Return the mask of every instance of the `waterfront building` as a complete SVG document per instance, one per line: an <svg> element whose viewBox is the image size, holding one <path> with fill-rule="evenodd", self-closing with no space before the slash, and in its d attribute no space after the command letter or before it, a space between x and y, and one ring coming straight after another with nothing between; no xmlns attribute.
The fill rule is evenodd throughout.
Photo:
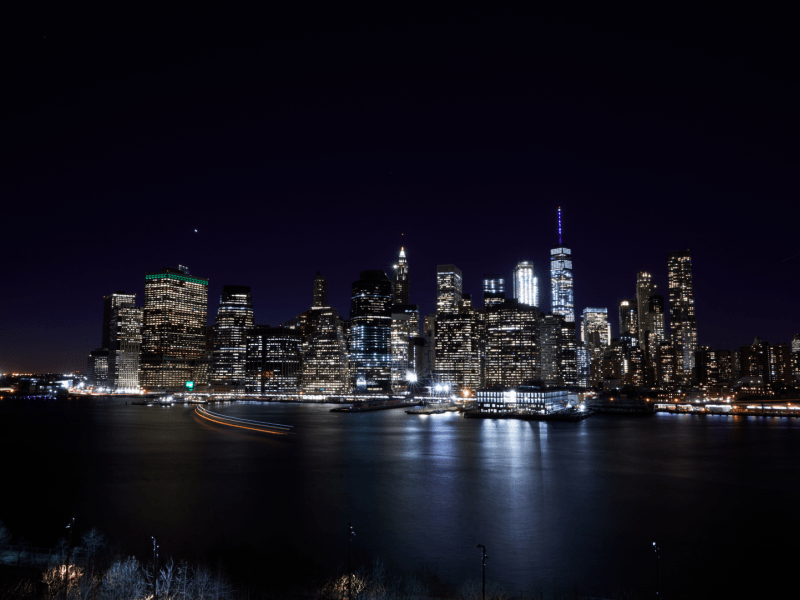
<svg viewBox="0 0 800 600"><path fill-rule="evenodd" d="M619 323L620 339L624 341L629 347L637 347L639 344L638 315L637 302L633 300L623 300L620 305L619 310Z"/></svg>
<svg viewBox="0 0 800 600"><path fill-rule="evenodd" d="M680 383L677 359L677 354L675 346L666 342L659 345L657 356L657 384L663 388L671 388L676 386Z"/></svg>
<svg viewBox="0 0 800 600"><path fill-rule="evenodd" d="M796 334L793 339L791 344L792 362L792 372L796 383L800 385L800 334Z"/></svg>
<svg viewBox="0 0 800 600"><path fill-rule="evenodd" d="M389 390L391 383L391 331L393 296L393 285L383 271L376 270L361 271L360 279L352 284L350 323L350 362L357 390Z"/></svg>
<svg viewBox="0 0 800 600"><path fill-rule="evenodd" d="M87 385L94 388L94 392L103 391L108 391L110 387L108 375L108 356L109 352L107 348L99 348L90 352L87 362Z"/></svg>
<svg viewBox="0 0 800 600"><path fill-rule="evenodd" d="M137 393L140 388L140 359L142 340L143 309L135 307L135 295L129 295L130 300L121 301L116 303L110 314L108 346L108 384L110 389L118 393Z"/></svg>
<svg viewBox="0 0 800 600"><path fill-rule="evenodd" d="M675 347L679 376L684 380L688 380L692 374L694 355L697 345L697 332L693 288L691 254L689 250L668 252L668 271L670 314L670 324L672 331L672 343Z"/></svg>
<svg viewBox="0 0 800 600"><path fill-rule="evenodd" d="M222 291L215 326L211 379L212 384L236 387L244 387L246 374L247 331L254 326L254 318L250 286L224 285Z"/></svg>
<svg viewBox="0 0 800 600"><path fill-rule="evenodd" d="M590 387L590 378L591 370L590 353L583 343L576 344L576 369L577 387L586 388Z"/></svg>
<svg viewBox="0 0 800 600"><path fill-rule="evenodd" d="M505 300L505 281L503 277L497 274L484 274L483 279L483 307L486 309L495 304L502 304Z"/></svg>
<svg viewBox="0 0 800 600"><path fill-rule="evenodd" d="M464 294L458 308L458 312L454 314L444 313L437 315L435 326L435 348L436 364L435 371L438 381L449 383L452 388L473 392L482 386L482 370L480 346L480 321L476 312L471 305L471 295Z"/></svg>
<svg viewBox="0 0 800 600"><path fill-rule="evenodd" d="M410 278L408 262L406 256L405 250L401 246L398 262L394 267L394 304L405 305L410 305Z"/></svg>
<svg viewBox="0 0 800 600"><path fill-rule="evenodd" d="M460 269L454 265L437 265L437 315L445 313L456 313L458 309L458 304L462 299L462 273Z"/></svg>
<svg viewBox="0 0 800 600"><path fill-rule="evenodd" d="M490 307L485 313L486 342L485 351L485 383L487 387L500 386L515 387L532 382L538 382L541 377L539 329L541 317L539 310L535 307L520 304L515 300L506 300L503 304Z"/></svg>
<svg viewBox="0 0 800 600"><path fill-rule="evenodd" d="M518 413L522 414L539 413L546 413L564 409L571 404L578 404L578 393L565 389L546 389L539 386L502 387L498 386L480 390L476 393L476 407L479 412L486 413Z"/></svg>
<svg viewBox="0 0 800 600"><path fill-rule="evenodd" d="M520 261L514 269L513 279L514 289L514 298L521 304L538 307L539 305L538 284L538 280L535 276L533 263L529 261Z"/></svg>
<svg viewBox="0 0 800 600"><path fill-rule="evenodd" d="M336 395L348 392L350 388L350 380L347 356L346 334L344 321L340 318L336 309L329 307L311 308L311 310L298 317L293 329L300 334L302 341L302 366L301 387L304 394Z"/></svg>
<svg viewBox="0 0 800 600"><path fill-rule="evenodd" d="M430 378L435 371L436 362L435 357L435 328L436 314L425 315L423 327L423 337L424 341L423 354L423 377Z"/></svg>
<svg viewBox="0 0 800 600"><path fill-rule="evenodd" d="M547 315L542 318L540 327L541 365L541 380L544 387L579 386L578 369L578 355L576 343L574 323L568 323L561 315Z"/></svg>
<svg viewBox="0 0 800 600"><path fill-rule="evenodd" d="M142 332L141 385L147 389L183 389L187 382L193 381L195 385L207 383L202 379L206 366L205 351L208 291L208 279L191 276L187 268L180 265L178 269L168 268L145 275L144 319Z"/></svg>
<svg viewBox="0 0 800 600"><path fill-rule="evenodd" d="M317 270L313 285L313 292L312 307L317 308L328 307L328 291L326 278Z"/></svg>
<svg viewBox="0 0 800 600"><path fill-rule="evenodd" d="M301 389L302 363L302 341L300 331L281 326L273 327L265 325L257 325L247 330L246 336L247 349L245 386L247 394L270 395L297 394Z"/></svg>
<svg viewBox="0 0 800 600"><path fill-rule="evenodd" d="M573 270L571 249L562 245L561 210L559 206L558 214L559 244L550 251L551 293L551 312L564 317L567 322L575 322L573 283Z"/></svg>
<svg viewBox="0 0 800 600"><path fill-rule="evenodd" d="M733 369L732 352L728 350L712 350L711 348L700 346L695 353L695 361L696 383L699 386L704 387L724 385L732 383L735 377Z"/></svg>
<svg viewBox="0 0 800 600"><path fill-rule="evenodd" d="M611 329L608 320L608 309L604 308L585 308L583 312L581 327L581 340L588 348L605 348L609 346L611 339Z"/></svg>
<svg viewBox="0 0 800 600"><path fill-rule="evenodd" d="M391 376L392 388L396 391L406 386L411 374L412 381L421 376L421 372L417 371L416 359L413 355L412 340L419 337L419 308L415 305L408 305L396 304L392 307L391 318Z"/></svg>
<svg viewBox="0 0 800 600"><path fill-rule="evenodd" d="M110 343L113 326L114 310L122 306L135 306L136 295L127 293L123 291L118 291L105 297L104 298L103 320L102 327L102 341L101 348L111 348Z"/></svg>

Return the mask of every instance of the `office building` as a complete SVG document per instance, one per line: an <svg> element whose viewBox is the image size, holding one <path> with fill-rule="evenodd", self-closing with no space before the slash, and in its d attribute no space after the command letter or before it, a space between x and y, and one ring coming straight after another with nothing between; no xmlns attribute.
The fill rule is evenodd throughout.
<svg viewBox="0 0 800 600"><path fill-rule="evenodd" d="M657 383L660 387L669 389L675 387L680 383L678 367L677 354L675 346L666 342L659 345L657 356Z"/></svg>
<svg viewBox="0 0 800 600"><path fill-rule="evenodd" d="M449 313L452 314L457 312L459 303L462 299L462 273L460 269L454 265L437 265L437 315Z"/></svg>
<svg viewBox="0 0 800 600"><path fill-rule="evenodd" d="M611 339L611 329L608 320L608 309L604 308L586 308L583 312L581 327L581 340L588 348L600 348L604 349L609 346Z"/></svg>
<svg viewBox="0 0 800 600"><path fill-rule="evenodd" d="M140 388L140 358L142 341L143 309L135 307L135 295L127 295L123 301L115 293L117 297L110 311L108 326L108 384L110 389L118 393L137 393Z"/></svg>
<svg viewBox="0 0 800 600"><path fill-rule="evenodd" d="M670 325L672 332L672 343L675 347L678 373L683 380L689 380L692 372L694 355L697 345L697 332L693 288L691 255L690 250L669 252L668 257L668 271L670 314Z"/></svg>
<svg viewBox="0 0 800 600"><path fill-rule="evenodd" d="M350 362L357 391L389 390L391 383L391 331L393 296L393 285L383 271L376 270L361 271L360 279L352 284L350 323Z"/></svg>
<svg viewBox="0 0 800 600"><path fill-rule="evenodd" d="M256 325L248 330L246 336L247 349L246 364L246 393L264 396L277 395L293 395L299 393L301 389L302 363L302 342L300 332L283 326L273 327L265 325Z"/></svg>
<svg viewBox="0 0 800 600"><path fill-rule="evenodd" d="M327 282L325 277L321 275L319 270L318 270L314 279L313 288L313 292L312 307L317 308L328 307L328 297Z"/></svg>
<svg viewBox="0 0 800 600"><path fill-rule="evenodd" d="M480 346L480 321L477 313L471 305L471 298L469 294L464 294L456 313L442 313L436 316L435 331L435 348L436 364L435 371L438 381L449 384L451 388L471 393L482 386L482 370Z"/></svg>
<svg viewBox="0 0 800 600"><path fill-rule="evenodd" d="M652 277L650 273L644 272L639 272L637 277L636 292L636 306L639 326L638 331L638 336L639 346L643 348L648 348L648 335L653 329L650 318L649 302L650 298L655 292L655 286L652 281Z"/></svg>
<svg viewBox="0 0 800 600"><path fill-rule="evenodd" d="M224 285L222 291L214 331L214 345L212 359L211 383L218 386L244 387L246 375L247 331L254 326L254 318L250 286Z"/></svg>
<svg viewBox="0 0 800 600"><path fill-rule="evenodd" d="M497 274L484 274L483 279L483 307L486 309L495 304L502 304L505 300L505 281L503 277Z"/></svg>
<svg viewBox="0 0 800 600"><path fill-rule="evenodd" d="M301 386L304 394L312 394L333 395L345 393L350 390L350 374L348 366L345 328L344 321L340 318L336 309L330 307L314 308L297 318L302 324L294 327L302 337L302 367Z"/></svg>
<svg viewBox="0 0 800 600"><path fill-rule="evenodd" d="M590 387L591 363L589 350L581 343L576 345L576 369L577 387L586 388Z"/></svg>
<svg viewBox="0 0 800 600"><path fill-rule="evenodd" d="M142 332L141 385L148 390L163 389L183 389L187 382L204 385L207 381L200 380L206 365L205 351L208 293L208 279L191 276L187 268L180 265L178 269L165 268L158 272L145 274L144 320Z"/></svg>
<svg viewBox="0 0 800 600"><path fill-rule="evenodd" d="M90 352L87 361L87 385L94 388L94 392L106 391L110 391L110 386L108 374L108 356L109 352L107 348L99 348Z"/></svg>
<svg viewBox="0 0 800 600"><path fill-rule="evenodd" d="M419 308L415 305L406 305L396 304L392 307L391 322L391 373L392 389L397 390L405 388L409 380L414 381L421 376L421 371L417 370L416 359L413 354L413 340L420 337L419 328Z"/></svg>
<svg viewBox="0 0 800 600"><path fill-rule="evenodd" d="M567 322L575 323L573 284L573 270L571 249L563 245L562 240L561 215L560 207L558 212L559 226L559 245L550 251L551 295L551 313L564 317Z"/></svg>
<svg viewBox="0 0 800 600"><path fill-rule="evenodd" d="M429 378L435 373L435 328L436 314L425 315L423 326L423 338L424 342L423 351L423 377Z"/></svg>
<svg viewBox="0 0 800 600"><path fill-rule="evenodd" d="M401 248L397 264L394 267L394 304L405 305L410 305L410 282L409 267L404 248Z"/></svg>
<svg viewBox="0 0 800 600"><path fill-rule="evenodd" d="M120 306L135 306L136 295L127 293L123 291L118 291L105 297L104 298L103 323L102 326L102 348L110 348L110 343L112 331L113 311Z"/></svg>
<svg viewBox="0 0 800 600"><path fill-rule="evenodd" d="M514 269L513 279L514 289L514 298L521 304L538 307L539 305L538 284L538 280L535 276L533 263L529 261L520 261Z"/></svg>
<svg viewBox="0 0 800 600"><path fill-rule="evenodd" d="M620 339L624 341L630 347L635 347L639 346L639 337L638 316L637 301L625 300L621 302L619 309L619 323Z"/></svg>
<svg viewBox="0 0 800 600"><path fill-rule="evenodd" d="M486 342L485 351L485 386L490 387L496 386L513 387L533 382L540 382L541 376L539 327L541 316L539 310L535 307L520 304L515 300L506 300L503 304L490 307L485 313Z"/></svg>

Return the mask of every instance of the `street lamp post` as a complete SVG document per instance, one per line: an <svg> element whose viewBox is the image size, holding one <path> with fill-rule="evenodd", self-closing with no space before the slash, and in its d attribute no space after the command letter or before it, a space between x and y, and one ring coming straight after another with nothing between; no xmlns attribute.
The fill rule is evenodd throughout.
<svg viewBox="0 0 800 600"><path fill-rule="evenodd" d="M72 545L72 539L75 520L74 515L66 527L69 532L68 539L68 543L64 573L64 588L63 592L64 600L67 600L68 596L68 585L69 571L70 557Z"/></svg>
<svg viewBox="0 0 800 600"><path fill-rule="evenodd" d="M352 600L352 579L351 556L351 543L352 539L355 535L351 523L348 523L348 600Z"/></svg>
<svg viewBox="0 0 800 600"><path fill-rule="evenodd" d="M158 600L157 578L158 576L158 550L160 546L157 543L157 536L151 536L152 541L153 545L153 580L154 600Z"/></svg>
<svg viewBox="0 0 800 600"><path fill-rule="evenodd" d="M479 544L476 547L482 549L482 600L485 600L485 571L486 559L488 558L486 553L486 549L485 545Z"/></svg>
<svg viewBox="0 0 800 600"><path fill-rule="evenodd" d="M657 600L661 600L660 583L660 577L659 554L660 549L657 543L654 540L653 545L656 559L657 575Z"/></svg>

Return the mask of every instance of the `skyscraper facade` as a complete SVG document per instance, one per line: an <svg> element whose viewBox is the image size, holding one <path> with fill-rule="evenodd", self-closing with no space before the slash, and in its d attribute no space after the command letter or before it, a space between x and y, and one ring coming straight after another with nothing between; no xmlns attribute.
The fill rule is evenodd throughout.
<svg viewBox="0 0 800 600"><path fill-rule="evenodd" d="M515 387L523 384L540 381L541 376L539 326L541 315L537 308L520 304L514 300L507 300L501 305L493 306L486 311L485 318L486 336L485 359L485 386L490 387L498 386Z"/></svg>
<svg viewBox="0 0 800 600"><path fill-rule="evenodd" d="M454 265L437 265L437 315L445 313L456 313L458 309L458 304L462 299L462 273L460 269Z"/></svg>
<svg viewBox="0 0 800 600"><path fill-rule="evenodd" d="M604 308L586 308L583 312L581 327L582 341L587 347L604 348L608 347L611 341L611 330L608 321L608 309Z"/></svg>
<svg viewBox="0 0 800 600"><path fill-rule="evenodd" d="M528 261L520 261L514 269L513 279L514 287L514 298L521 304L538 307L539 305L538 284L538 280L534 273L534 267L532 262Z"/></svg>
<svg viewBox="0 0 800 600"><path fill-rule="evenodd" d="M247 331L254 326L254 318L250 286L225 285L223 288L214 329L214 343L211 376L212 384L244 387L246 377Z"/></svg>
<svg viewBox="0 0 800 600"><path fill-rule="evenodd" d="M350 360L356 389L379 390L388 390L391 383L391 330L393 295L393 285L383 271L376 270L361 271L360 279L352 284L350 323Z"/></svg>
<svg viewBox="0 0 800 600"><path fill-rule="evenodd" d="M267 396L271 395L296 394L300 391L300 380L302 372L302 345L300 332L286 327L273 327L257 325L247 331L246 388L247 393Z"/></svg>
<svg viewBox="0 0 800 600"><path fill-rule="evenodd" d="M305 324L301 331L302 339L302 370L301 385L303 393L328 395L345 393L350 390L350 386L344 323L334 308L333 307L314 308L306 313Z"/></svg>
<svg viewBox="0 0 800 600"><path fill-rule="evenodd" d="M191 276L186 267L177 269L165 268L158 272L145 274L144 320L142 334L141 385L148 389L183 388L187 381L196 381L195 376L205 359L205 330L207 319L208 279Z"/></svg>
<svg viewBox="0 0 800 600"><path fill-rule="evenodd" d="M398 261L394 268L394 304L406 305L410 304L410 278L408 262L406 256L405 249L401 247Z"/></svg>
<svg viewBox="0 0 800 600"><path fill-rule="evenodd" d="M486 309L495 304L502 304L505 300L505 281L503 277L497 274L484 274L483 279L483 307Z"/></svg>
<svg viewBox="0 0 800 600"><path fill-rule="evenodd" d="M648 348L648 335L653 329L650 317L649 306L649 299L655 292L655 287L653 283L651 274L646 272L639 272L637 277L636 292L636 305L639 322L639 330L638 334L639 346L643 348Z"/></svg>
<svg viewBox="0 0 800 600"><path fill-rule="evenodd" d="M559 207L558 215L559 223L559 245L550 251L551 293L551 310L552 314L563 316L567 322L575 323L572 262L571 249L562 245L561 212Z"/></svg>
<svg viewBox="0 0 800 600"><path fill-rule="evenodd" d="M620 305L619 310L619 322L620 340L624 339L628 346L634 347L639 345L638 322L638 318L637 301L623 300Z"/></svg>
<svg viewBox="0 0 800 600"><path fill-rule="evenodd" d="M136 294L129 294L123 291L118 291L105 297L104 298L103 325L102 332L102 348L110 348L110 343L112 331L113 311L120 306L135 306Z"/></svg>
<svg viewBox="0 0 800 600"><path fill-rule="evenodd" d="M141 308L135 307L134 300L117 303L111 312L110 319L108 347L108 380L110 389L118 393L137 393L140 388L140 358L142 339L143 312Z"/></svg>
<svg viewBox="0 0 800 600"><path fill-rule="evenodd" d="M312 307L316 308L327 307L328 305L328 294L326 278L320 274L318 270L314 280L313 289L313 296Z"/></svg>
<svg viewBox="0 0 800 600"><path fill-rule="evenodd" d="M396 304L392 307L391 324L391 371L392 389L398 390L405 386L410 376L413 381L422 374L418 372L413 353L413 340L419 336L419 308L415 305L408 305Z"/></svg>
<svg viewBox="0 0 800 600"><path fill-rule="evenodd" d="M469 294L464 294L456 314L444 313L437 315L435 328L436 360L436 371L439 381L448 383L454 388L473 392L482 386L482 369L480 347L480 322L477 313L471 305Z"/></svg>
<svg viewBox="0 0 800 600"><path fill-rule="evenodd" d="M697 332L694 300L691 255L690 250L669 252L668 257L668 272L670 315L670 325L672 332L672 342L675 347L678 375L684 380L688 380L691 376L694 360L694 355L697 345Z"/></svg>

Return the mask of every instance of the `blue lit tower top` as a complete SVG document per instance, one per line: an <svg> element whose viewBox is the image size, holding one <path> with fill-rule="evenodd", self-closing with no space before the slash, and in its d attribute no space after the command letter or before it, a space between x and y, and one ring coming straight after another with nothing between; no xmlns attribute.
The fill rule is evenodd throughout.
<svg viewBox="0 0 800 600"><path fill-rule="evenodd" d="M573 282L571 249L563 245L562 238L562 231L561 210L559 206L558 213L559 242L557 247L551 249L551 313L564 317L567 322L575 322L574 305Z"/></svg>

